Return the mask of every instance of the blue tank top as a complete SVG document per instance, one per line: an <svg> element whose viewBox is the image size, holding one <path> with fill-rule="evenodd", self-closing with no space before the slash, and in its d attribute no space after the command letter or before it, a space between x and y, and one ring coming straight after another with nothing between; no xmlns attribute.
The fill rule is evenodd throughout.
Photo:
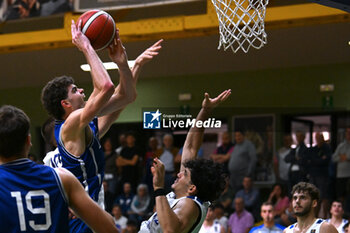
<svg viewBox="0 0 350 233"><path fill-rule="evenodd" d="M88 124L92 132L92 140L86 148L83 154L78 157L71 154L65 148L61 138L61 128L65 121L56 121L55 126L55 136L59 153L57 153L53 159L55 161L52 165L66 168L75 175L83 186L85 190L93 200L99 204L104 209L104 198L102 184L104 176L104 168L105 164L103 151L99 141L97 117ZM72 219L70 222L70 232L93 232L79 219Z"/></svg>
<svg viewBox="0 0 350 233"><path fill-rule="evenodd" d="M37 164L28 159L23 158L1 165L0 168L0 232L13 233L25 232L30 233L36 233L40 232L51 233L57 233L68 232L68 207L62 184L58 175L54 169L49 167Z"/></svg>

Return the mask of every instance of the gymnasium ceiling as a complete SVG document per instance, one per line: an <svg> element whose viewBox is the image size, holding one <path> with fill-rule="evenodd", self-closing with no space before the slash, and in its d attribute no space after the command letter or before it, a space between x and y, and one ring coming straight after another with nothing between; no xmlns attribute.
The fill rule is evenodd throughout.
<svg viewBox="0 0 350 233"><path fill-rule="evenodd" d="M135 59L140 52L160 38L166 38L161 53L154 62L145 67L142 77L146 78L165 77L173 77L185 75L266 69L342 63L350 63L350 47L348 43L350 39L350 23L349 14L341 11L300 0L288 1L277 1L271 1L267 12L266 25L268 37L268 44L260 50L252 49L247 53L217 50L218 36L217 22L212 11L205 0L191 5L166 6L160 9L141 9L110 12L116 19L119 28L130 59ZM1 66L0 83L0 89L41 86L53 77L64 74L71 75L79 82L90 82L89 74L80 70L79 66L85 62L83 55L75 48L71 46L69 35L69 22L80 15L67 14L41 19L36 19L8 22L0 27L0 62ZM106 52L101 52L102 61L109 61ZM154 18L154 12L157 12L159 18ZM183 15L178 14L183 11Z"/></svg>

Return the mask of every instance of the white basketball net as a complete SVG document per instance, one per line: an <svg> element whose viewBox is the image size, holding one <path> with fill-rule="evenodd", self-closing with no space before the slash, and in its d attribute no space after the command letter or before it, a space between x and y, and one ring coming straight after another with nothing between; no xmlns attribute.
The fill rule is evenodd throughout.
<svg viewBox="0 0 350 233"><path fill-rule="evenodd" d="M218 48L219 50L222 45L225 51L230 47L235 53L241 48L246 54L251 46L257 49L259 49L267 43L267 36L265 32L265 27L264 23L266 12L266 7L268 3L268 0L211 0L215 7L219 22L220 41Z"/></svg>

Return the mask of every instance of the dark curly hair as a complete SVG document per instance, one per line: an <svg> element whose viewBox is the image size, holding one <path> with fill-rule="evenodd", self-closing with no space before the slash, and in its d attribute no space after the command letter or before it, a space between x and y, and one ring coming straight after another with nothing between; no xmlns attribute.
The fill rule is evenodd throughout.
<svg viewBox="0 0 350 233"><path fill-rule="evenodd" d="M189 169L191 173L191 182L197 187L197 192L196 196L203 201L212 201L216 200L225 188L225 179L227 175L224 171L223 167L220 163L215 163L211 160L203 159L197 159L193 160L189 160L184 163L184 167Z"/></svg>
<svg viewBox="0 0 350 233"><path fill-rule="evenodd" d="M23 151L27 137L29 134L30 125L30 121L28 117L22 110L10 105L5 105L0 108L0 155L6 158L21 155Z"/></svg>
<svg viewBox="0 0 350 233"><path fill-rule="evenodd" d="M320 193L317 187L314 185L310 183L304 182L300 182L293 186L291 194L293 196L295 192L302 192L310 194L311 200L316 200L318 204L319 203L320 197Z"/></svg>
<svg viewBox="0 0 350 233"><path fill-rule="evenodd" d="M47 112L56 119L61 120L65 112L61 104L61 100L67 99L68 95L68 91L67 87L72 84L74 84L74 81L72 77L64 76L60 76L62 77L57 77L46 84L42 91L41 98L42 103Z"/></svg>

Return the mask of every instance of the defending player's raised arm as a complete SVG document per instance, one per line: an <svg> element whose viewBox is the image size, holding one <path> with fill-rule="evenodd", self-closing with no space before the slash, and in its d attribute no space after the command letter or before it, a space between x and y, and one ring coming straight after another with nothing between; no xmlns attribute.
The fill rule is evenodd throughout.
<svg viewBox="0 0 350 233"><path fill-rule="evenodd" d="M132 68L132 72L135 84L137 82L139 75L143 66L150 61L156 56L159 54L159 51L162 47L161 43L163 42L163 39L158 40L158 41L148 48L135 59L135 63L133 67Z"/></svg>
<svg viewBox="0 0 350 233"><path fill-rule="evenodd" d="M106 212L99 207L87 194L79 182L74 175L67 170L63 168L57 168L56 171L59 175L61 179L64 189L68 199L69 205L73 210L75 214L85 222L94 232L101 233L117 233L119 232L115 225L114 221L111 215Z"/></svg>
<svg viewBox="0 0 350 233"><path fill-rule="evenodd" d="M83 53L87 61L91 68L91 73L93 85L93 91L86 103L84 109L71 116L72 120L68 120L70 125L69 129L74 131L85 128L85 127L101 110L111 97L114 91L114 85L109 76L100 59L96 53L87 37L82 33L81 28L81 19L78 23L77 27L72 19L71 29L72 37L72 41Z"/></svg>
<svg viewBox="0 0 350 233"><path fill-rule="evenodd" d="M171 208L167 199L165 195L155 196L156 206L156 210L159 222L163 233L175 233L188 232L195 222L199 214L199 210L195 203L191 199L187 198L181 200L176 204L176 208L174 209ZM153 186L154 190L163 189L164 187L164 181L165 171L164 164L157 158L155 158L151 170L153 177Z"/></svg>
<svg viewBox="0 0 350 233"><path fill-rule="evenodd" d="M161 44L163 40L160 40L148 48L136 58L135 63L131 70L132 76L132 83L128 83L131 80L127 79L125 80L121 72L121 80L108 104L104 108L101 114L110 113L106 115L99 118L99 132L100 138L107 132L111 125L116 121L120 114L123 109L131 102L136 98L136 84L142 67L156 56L157 56L161 48ZM114 62L123 63L127 60L125 49L120 40L115 44L110 47L110 57ZM119 110L109 113L110 111L119 108ZM131 94L131 96L126 97L125 94ZM120 104L124 105L123 107L119 107ZM119 39L118 31L116 34ZM126 75L129 75L128 70ZM129 87L132 90L128 90ZM131 84L134 86L129 86ZM123 72L122 70L119 71ZM126 81L127 83L123 82ZM126 58L126 60L123 59Z"/></svg>
<svg viewBox="0 0 350 233"><path fill-rule="evenodd" d="M204 127L199 128L194 127L189 130L186 138L183 149L180 172L184 170L183 163L188 160L196 158L199 149L202 143L203 139L204 131ZM196 121L204 121L208 119L209 115L214 108L229 97L231 93L231 89L224 91L219 95L215 98L210 98L208 93L205 93L204 99L202 103L202 107L200 111L197 116Z"/></svg>

